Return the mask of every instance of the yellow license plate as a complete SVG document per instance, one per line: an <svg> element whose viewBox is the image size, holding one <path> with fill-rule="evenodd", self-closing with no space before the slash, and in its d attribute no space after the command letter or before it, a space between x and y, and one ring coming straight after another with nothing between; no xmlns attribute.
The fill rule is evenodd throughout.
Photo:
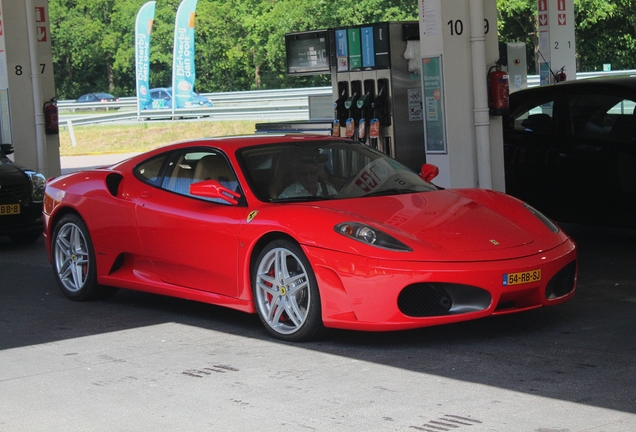
<svg viewBox="0 0 636 432"><path fill-rule="evenodd" d="M536 282L541 280L541 269L536 269L538 270L533 270L524 272L512 273L503 275L503 285L505 286L522 284Z"/></svg>
<svg viewBox="0 0 636 432"><path fill-rule="evenodd" d="M0 216L7 215L19 214L20 212L20 205L18 204L9 204L5 205L0 205Z"/></svg>
<svg viewBox="0 0 636 432"><path fill-rule="evenodd" d="M20 214L20 204L0 204L0 216L4 216L12 214Z"/></svg>

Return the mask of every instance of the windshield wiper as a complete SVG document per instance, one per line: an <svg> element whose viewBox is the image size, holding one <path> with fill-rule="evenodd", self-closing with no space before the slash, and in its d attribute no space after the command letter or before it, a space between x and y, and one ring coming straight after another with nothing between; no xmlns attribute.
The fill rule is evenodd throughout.
<svg viewBox="0 0 636 432"><path fill-rule="evenodd" d="M392 189L386 189L373 192L371 192L362 196L363 197L383 196L386 195L403 194L416 193L421 192L416 190L412 189L390 188Z"/></svg>
<svg viewBox="0 0 636 432"><path fill-rule="evenodd" d="M276 203L287 202L307 202L319 200L331 200L336 198L333 196L300 196L298 197L291 197L271 199L270 202Z"/></svg>

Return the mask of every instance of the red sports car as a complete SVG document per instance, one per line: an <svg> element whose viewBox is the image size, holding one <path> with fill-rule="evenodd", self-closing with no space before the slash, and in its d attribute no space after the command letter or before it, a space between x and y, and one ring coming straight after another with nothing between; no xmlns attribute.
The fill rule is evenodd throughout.
<svg viewBox="0 0 636 432"><path fill-rule="evenodd" d="M325 327L377 331L415 328L515 312L561 303L573 297L578 273L576 245L559 227L529 205L502 193L477 189L442 189L431 183L437 168L425 164L419 174L366 145L334 137L290 135L258 136L202 139L166 146L105 168L79 172L55 178L47 183L44 204L46 247L61 291L74 301L111 295L120 287L226 306L258 315L271 335L293 342L310 339Z"/></svg>

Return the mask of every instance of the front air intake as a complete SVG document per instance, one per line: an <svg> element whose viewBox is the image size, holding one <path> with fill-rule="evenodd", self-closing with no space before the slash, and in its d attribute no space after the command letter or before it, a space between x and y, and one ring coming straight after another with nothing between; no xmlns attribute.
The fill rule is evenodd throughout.
<svg viewBox="0 0 636 432"><path fill-rule="evenodd" d="M554 299L565 296L573 291L575 287L577 266L577 261L573 261L567 265L553 276L548 283L546 289L546 299Z"/></svg>
<svg viewBox="0 0 636 432"><path fill-rule="evenodd" d="M398 307L403 314L413 317L421 317L447 315L453 304L451 297L444 289L434 284L426 283L420 283L407 286L398 296Z"/></svg>
<svg viewBox="0 0 636 432"><path fill-rule="evenodd" d="M491 305L492 297L490 293L484 289L468 285L445 283L417 283L405 287L398 296L398 307L404 315L412 317L426 317L452 315L483 311Z"/></svg>

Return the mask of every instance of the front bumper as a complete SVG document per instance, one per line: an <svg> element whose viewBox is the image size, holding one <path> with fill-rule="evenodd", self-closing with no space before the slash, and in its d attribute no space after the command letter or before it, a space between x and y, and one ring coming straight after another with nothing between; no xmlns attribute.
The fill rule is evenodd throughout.
<svg viewBox="0 0 636 432"><path fill-rule="evenodd" d="M494 261L472 262L419 262L372 259L313 247L304 247L315 271L320 291L323 321L326 327L374 331L408 329L462 321L494 315L518 312L565 302L574 295L577 271L577 252L573 242L568 241L553 249L527 257ZM526 272L541 270L540 281L504 286L502 279L505 274Z"/></svg>
<svg viewBox="0 0 636 432"><path fill-rule="evenodd" d="M43 224L42 203L24 203L20 205L20 213L12 215L4 215L0 216L0 235L26 234L30 233L43 232Z"/></svg>

